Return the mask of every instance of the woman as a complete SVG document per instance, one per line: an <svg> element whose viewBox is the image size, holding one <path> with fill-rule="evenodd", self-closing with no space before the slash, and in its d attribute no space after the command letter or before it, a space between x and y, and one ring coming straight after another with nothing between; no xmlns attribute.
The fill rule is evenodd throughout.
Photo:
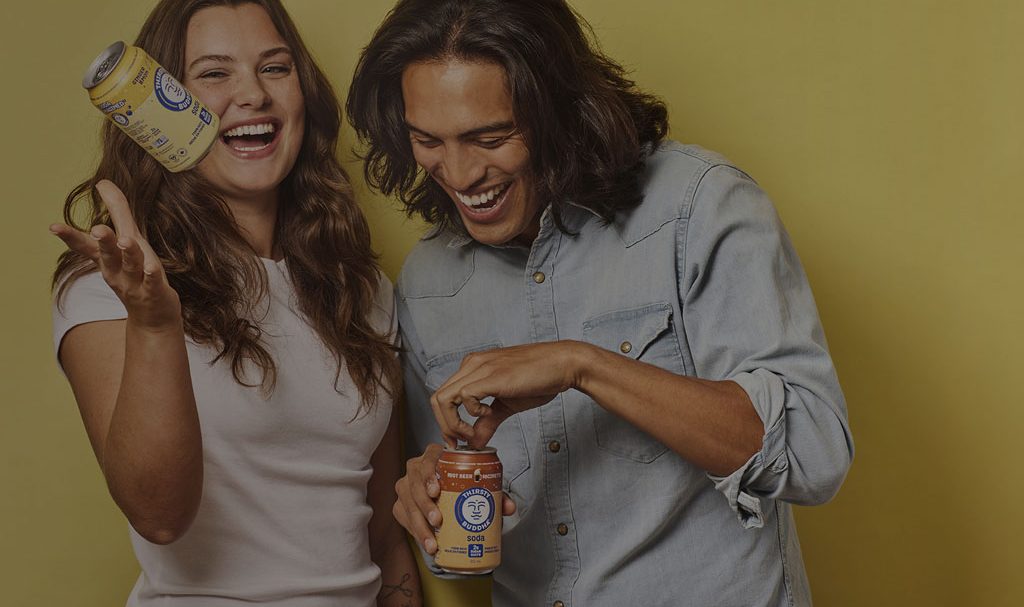
<svg viewBox="0 0 1024 607"><path fill-rule="evenodd" d="M90 234L61 223L50 227L68 246L56 270L55 338L60 362L74 391L88 434L113 498L130 521L132 540L142 571L128 605L215 606L270 603L277 605L420 605L416 565L391 512L399 469L397 418L392 414L398 379L391 286L379 271L369 244L368 229L334 154L340 118L338 102L279 1L162 0L150 14L135 44L146 50L221 118L219 139L195 170L171 175L110 123L105 125L102 159L96 174L69 194L64 211L69 225L76 202L91 202Z"/></svg>

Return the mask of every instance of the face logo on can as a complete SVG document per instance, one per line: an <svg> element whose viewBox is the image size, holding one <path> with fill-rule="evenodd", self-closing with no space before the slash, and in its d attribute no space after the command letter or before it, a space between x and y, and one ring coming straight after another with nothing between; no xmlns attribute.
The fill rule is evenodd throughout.
<svg viewBox="0 0 1024 607"><path fill-rule="evenodd" d="M162 68L157 68L154 75L154 89L160 103L165 107L174 111L181 111L189 108L192 104L192 99L190 93L172 76Z"/></svg>
<svg viewBox="0 0 1024 607"><path fill-rule="evenodd" d="M478 533L488 528L493 520L495 508L492 493L486 489L474 487L463 491L456 500L454 509L457 521L462 528L473 533Z"/></svg>

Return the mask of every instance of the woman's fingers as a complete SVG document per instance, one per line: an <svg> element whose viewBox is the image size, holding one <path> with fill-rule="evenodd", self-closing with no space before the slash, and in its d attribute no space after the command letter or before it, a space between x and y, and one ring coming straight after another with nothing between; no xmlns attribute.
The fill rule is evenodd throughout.
<svg viewBox="0 0 1024 607"><path fill-rule="evenodd" d="M143 270L147 278L147 281L151 279L158 283L165 282L164 275L164 268L157 255L149 243L145 239L139 238L138 243L144 256L144 265Z"/></svg>
<svg viewBox="0 0 1024 607"><path fill-rule="evenodd" d="M133 238L122 236L117 239L116 244L121 253L121 260L122 272L126 274L131 278L137 280L142 280L142 275L145 258L138 241Z"/></svg>
<svg viewBox="0 0 1024 607"><path fill-rule="evenodd" d="M95 186L110 216L115 229L119 236L138 237L140 233L133 216L127 199L121 190L113 183L108 180L100 180Z"/></svg>
<svg viewBox="0 0 1024 607"><path fill-rule="evenodd" d="M49 225L49 231L59 238L71 250L96 262L99 257L99 249L98 242L86 233L65 224L58 224Z"/></svg>
<svg viewBox="0 0 1024 607"><path fill-rule="evenodd" d="M113 230L108 226L104 225L95 225L90 231L91 238L97 243L99 251L98 261L102 272L107 281L115 280L121 270L122 262L122 252L117 246L117 237Z"/></svg>

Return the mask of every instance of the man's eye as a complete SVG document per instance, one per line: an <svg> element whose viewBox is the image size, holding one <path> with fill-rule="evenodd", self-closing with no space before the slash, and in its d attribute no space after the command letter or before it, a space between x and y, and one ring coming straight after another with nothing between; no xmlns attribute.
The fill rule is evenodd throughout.
<svg viewBox="0 0 1024 607"><path fill-rule="evenodd" d="M513 132L508 134L497 137L486 137L477 139L475 144L486 149L493 149L501 146L517 134Z"/></svg>
<svg viewBox="0 0 1024 607"><path fill-rule="evenodd" d="M417 145L428 148L435 148L439 146L440 142L436 140L432 140L422 139L414 137L413 140Z"/></svg>

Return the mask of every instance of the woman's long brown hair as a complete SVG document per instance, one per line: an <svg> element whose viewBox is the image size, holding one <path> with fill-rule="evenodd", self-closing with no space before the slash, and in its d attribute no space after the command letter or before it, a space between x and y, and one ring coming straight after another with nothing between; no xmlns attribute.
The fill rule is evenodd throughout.
<svg viewBox="0 0 1024 607"><path fill-rule="evenodd" d="M153 9L134 42L179 79L183 79L186 32L191 15L207 6L253 4L263 7L292 52L306 105L304 141L294 167L281 186L274 246L283 253L297 295L298 307L336 361L335 389L340 391L341 371L346 368L359 392L363 411L371 409L383 393L394 395L401 379L393 344L370 325L380 274L376 256L371 248L368 224L353 197L351 185L335 155L342 110L327 79L317 66L279 0L163 0ZM169 281L180 297L185 331L194 341L217 348L217 359L227 359L237 382L271 392L276 382L277 365L261 340L258 305L267 292L267 271L241 233L227 205L196 171L171 174L109 121L102 128L102 157L94 175L73 189L64 203L64 220L74 227L77 205L88 205L89 225L112 224L94 187L100 179L108 179L123 189L143 237L149 241L165 268ZM69 250L62 254L52 280L60 298L71 282L98 269L94 262ZM251 380L246 370L253 364L260 370L260 381Z"/></svg>

